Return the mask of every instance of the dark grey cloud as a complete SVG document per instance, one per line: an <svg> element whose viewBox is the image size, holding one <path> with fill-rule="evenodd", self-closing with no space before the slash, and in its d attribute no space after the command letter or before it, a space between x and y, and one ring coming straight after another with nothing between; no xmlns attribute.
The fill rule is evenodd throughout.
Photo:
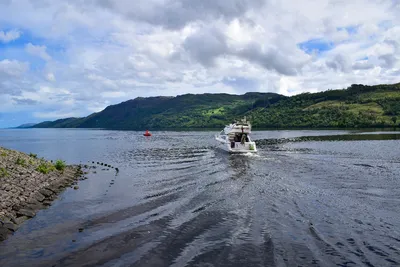
<svg viewBox="0 0 400 267"><path fill-rule="evenodd" d="M93 5L97 5L121 14L133 20L160 26L171 29L179 29L191 22L198 21L206 21L219 19L223 19L229 21L235 18L241 17L250 10L256 10L260 8L265 4L266 0L201 0L196 1L190 0L172 0L166 1L144 0L122 0L118 1L112 0L92 0L88 1L82 0L74 0L77 2L91 3Z"/></svg>
<svg viewBox="0 0 400 267"><path fill-rule="evenodd" d="M397 56L400 52L400 42L396 41L398 40L389 39L385 39L384 42L384 43L393 47L394 51L393 53L389 53L382 55L381 54L378 58L381 62L382 63L381 66L389 69L394 67L399 59L398 60Z"/></svg>
<svg viewBox="0 0 400 267"><path fill-rule="evenodd" d="M400 49L400 45L398 41L390 39L385 39L384 42L385 43L394 47L396 51Z"/></svg>
<svg viewBox="0 0 400 267"><path fill-rule="evenodd" d="M339 54L337 54L332 60L328 60L326 63L327 67L328 67L336 71L346 72L346 73L350 71L351 69L351 64L349 58L343 55Z"/></svg>
<svg viewBox="0 0 400 267"><path fill-rule="evenodd" d="M400 70L395 70L397 71L393 71L389 74L392 76L400 77Z"/></svg>
<svg viewBox="0 0 400 267"><path fill-rule="evenodd" d="M395 65L397 61L397 59L394 54L387 54L379 56L379 59L383 62L382 67L389 68L393 68Z"/></svg>
<svg viewBox="0 0 400 267"><path fill-rule="evenodd" d="M0 94L6 95L17 96L21 95L22 91L18 83L14 81L1 81L0 84Z"/></svg>
<svg viewBox="0 0 400 267"><path fill-rule="evenodd" d="M40 103L36 101L31 99L26 99L12 98L13 101L18 105L36 105Z"/></svg>
<svg viewBox="0 0 400 267"><path fill-rule="evenodd" d="M365 70L374 68L374 65L372 63L365 61L360 61L362 62L357 62L353 64L353 70Z"/></svg>
<svg viewBox="0 0 400 267"><path fill-rule="evenodd" d="M6 60L8 59L0 61L0 94L17 96L21 94L21 87L24 86L24 81L23 76L29 68L29 64L21 62L14 60Z"/></svg>
<svg viewBox="0 0 400 267"><path fill-rule="evenodd" d="M245 48L241 50L236 52L236 55L243 59L247 60L250 62L256 63L265 68L269 70L274 70L281 74L288 75L297 75L297 67L295 63L290 60L288 56L283 54L280 50L273 48L268 49L267 51L263 51L260 45L255 43L252 43Z"/></svg>
<svg viewBox="0 0 400 267"><path fill-rule="evenodd" d="M294 62L289 55L284 53L280 49L272 48L263 49L260 44L253 42L240 49L227 46L227 37L219 30L215 28L205 28L186 38L180 50L172 55L171 59L185 61L185 53L192 59L206 67L212 66L216 58L224 56L233 56L238 58L260 66L268 70L276 71L278 73L291 76L297 74L302 65L301 63Z"/></svg>
<svg viewBox="0 0 400 267"><path fill-rule="evenodd" d="M230 53L226 42L226 38L221 32L216 29L212 29L210 30L203 30L195 34L188 37L183 44L183 49L188 52L191 57L197 61L205 66L210 66L214 64L214 59L221 55Z"/></svg>

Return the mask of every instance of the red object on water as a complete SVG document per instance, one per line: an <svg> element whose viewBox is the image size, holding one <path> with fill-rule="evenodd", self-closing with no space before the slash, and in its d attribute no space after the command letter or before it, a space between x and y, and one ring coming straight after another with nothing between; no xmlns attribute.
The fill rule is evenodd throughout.
<svg viewBox="0 0 400 267"><path fill-rule="evenodd" d="M147 136L151 136L152 135L147 129L146 132L142 135Z"/></svg>

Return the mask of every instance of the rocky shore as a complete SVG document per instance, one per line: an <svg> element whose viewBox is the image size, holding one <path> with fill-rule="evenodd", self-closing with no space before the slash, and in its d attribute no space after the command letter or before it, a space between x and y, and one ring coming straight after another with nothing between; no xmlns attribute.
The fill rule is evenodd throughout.
<svg viewBox="0 0 400 267"><path fill-rule="evenodd" d="M16 151L6 149L0 147L0 241L5 240L8 235L16 231L23 222L35 216L36 212L49 206L53 200L57 198L57 195L67 187L73 186L81 179L85 179L83 176L82 166L78 165L68 166L62 161L59 160L55 162L40 159L34 154L29 155Z"/></svg>

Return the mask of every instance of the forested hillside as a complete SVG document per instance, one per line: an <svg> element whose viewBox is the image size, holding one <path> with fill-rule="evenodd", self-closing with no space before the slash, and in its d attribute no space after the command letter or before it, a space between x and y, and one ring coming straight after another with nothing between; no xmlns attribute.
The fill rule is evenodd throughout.
<svg viewBox="0 0 400 267"><path fill-rule="evenodd" d="M400 84L377 86L353 85L347 89L335 90L330 90L318 93L305 93L290 97L272 93L247 93L243 95L215 94L188 94L175 97L160 97L138 98L108 107L104 110L84 118L71 118L63 119L52 122L46 122L35 125L36 128L96 128L141 130L145 129L183 129L220 128L232 120L246 115L251 119L255 128L328 127L388 127L397 126L400 122Z"/></svg>

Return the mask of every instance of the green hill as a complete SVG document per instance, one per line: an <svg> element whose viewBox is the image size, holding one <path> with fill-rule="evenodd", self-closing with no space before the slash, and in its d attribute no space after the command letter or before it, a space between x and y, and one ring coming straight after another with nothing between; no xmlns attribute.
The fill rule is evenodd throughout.
<svg viewBox="0 0 400 267"><path fill-rule="evenodd" d="M83 118L70 118L49 122L43 122L32 127L39 128L86 128L127 129L137 130L150 129L185 129L208 128L220 128L234 119L245 115L251 118L255 128L328 127L392 127L400 123L400 82L399 84L370 86L360 85L353 85L347 89L333 90L317 93L305 93L290 97L272 93L247 93L243 95L215 94L188 94L175 97L160 97L138 98L108 107L102 111Z"/></svg>

